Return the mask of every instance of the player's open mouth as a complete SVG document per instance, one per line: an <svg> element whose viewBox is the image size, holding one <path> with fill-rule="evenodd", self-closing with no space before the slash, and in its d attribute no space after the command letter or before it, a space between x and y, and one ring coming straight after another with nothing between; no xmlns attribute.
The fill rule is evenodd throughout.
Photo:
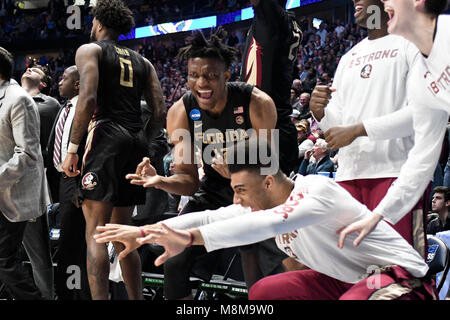
<svg viewBox="0 0 450 320"><path fill-rule="evenodd" d="M356 5L355 7L355 11L356 11L354 16L357 17L359 16L364 9L364 6L360 5Z"/></svg>
<svg viewBox="0 0 450 320"><path fill-rule="evenodd" d="M202 99L206 99L207 100L211 98L212 96L213 91L211 90L197 90L197 92L198 96Z"/></svg>
<svg viewBox="0 0 450 320"><path fill-rule="evenodd" d="M387 12L389 16L388 26L393 20L395 15L395 14L394 10L391 8L387 7L386 9L385 7L385 12Z"/></svg>

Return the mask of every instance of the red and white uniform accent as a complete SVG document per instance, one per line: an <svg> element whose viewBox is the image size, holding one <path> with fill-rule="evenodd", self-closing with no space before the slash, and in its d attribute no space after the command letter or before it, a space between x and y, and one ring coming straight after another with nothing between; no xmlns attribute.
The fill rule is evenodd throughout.
<svg viewBox="0 0 450 320"><path fill-rule="evenodd" d="M356 283L365 278L376 267L384 267L388 265L399 265L414 277L420 278L426 274L428 267L421 256L395 231L384 221L380 222L358 247L353 246L355 234L347 236L343 250L337 247L338 236L336 232L341 228L372 214L366 207L357 201L346 191L331 179L316 175L310 175L305 177L297 176L294 188L286 202L282 205L268 210L256 211L237 205L233 205L216 210L199 212L173 218L165 221L172 228L185 229L198 227L203 237L208 252L222 248L246 245L274 237L279 248L287 254L313 270L343 282Z"/></svg>
<svg viewBox="0 0 450 320"><path fill-rule="evenodd" d="M402 136L408 132L414 132L415 144L411 150L398 178L386 195L374 211L384 216L386 220L395 223L403 217L419 199L434 173L440 153L450 110L450 37L448 33L450 29L450 15L441 15L438 19L436 35L431 53L428 58L422 57L413 69L408 82L408 98L412 105L412 113L398 114L390 120L385 117L364 123L370 139L382 139Z"/></svg>
<svg viewBox="0 0 450 320"><path fill-rule="evenodd" d="M325 110L325 116L318 124L324 132L334 126L360 123L365 120L379 117L407 107L406 79L408 78L410 69L420 58L420 53L416 47L408 41L396 35L390 35L374 40L365 39L351 49L342 59L338 66L334 79L333 86L336 90ZM350 145L339 150L339 166L336 173L336 181L393 177L397 177L410 149L414 146L412 137L380 141L373 141L366 137L360 137Z"/></svg>

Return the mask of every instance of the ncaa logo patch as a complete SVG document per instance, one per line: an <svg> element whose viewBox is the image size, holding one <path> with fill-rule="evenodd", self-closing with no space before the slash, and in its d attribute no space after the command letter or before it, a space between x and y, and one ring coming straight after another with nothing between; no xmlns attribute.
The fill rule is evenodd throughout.
<svg viewBox="0 0 450 320"><path fill-rule="evenodd" d="M191 110L190 114L190 118L195 121L200 119L201 118L201 114L199 110L198 109L195 109Z"/></svg>
<svg viewBox="0 0 450 320"><path fill-rule="evenodd" d="M361 74L361 78L367 79L368 77L369 79L372 71L372 67L373 68L371 64L366 64L368 65L365 65L361 71L360 76Z"/></svg>
<svg viewBox="0 0 450 320"><path fill-rule="evenodd" d="M244 120L243 116L237 116L235 120L238 125L240 125L244 123Z"/></svg>
<svg viewBox="0 0 450 320"><path fill-rule="evenodd" d="M93 190L98 183L98 178L96 174L91 172L87 172L83 177L81 181L82 187L82 189L87 190Z"/></svg>

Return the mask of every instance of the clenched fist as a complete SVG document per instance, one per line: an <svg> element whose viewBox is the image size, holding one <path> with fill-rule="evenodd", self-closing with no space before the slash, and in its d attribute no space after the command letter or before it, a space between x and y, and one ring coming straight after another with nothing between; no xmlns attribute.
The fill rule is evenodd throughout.
<svg viewBox="0 0 450 320"><path fill-rule="evenodd" d="M324 110L327 106L331 98L331 94L337 90L325 85L317 85L312 93L310 103L310 109L316 119L319 121L324 117Z"/></svg>

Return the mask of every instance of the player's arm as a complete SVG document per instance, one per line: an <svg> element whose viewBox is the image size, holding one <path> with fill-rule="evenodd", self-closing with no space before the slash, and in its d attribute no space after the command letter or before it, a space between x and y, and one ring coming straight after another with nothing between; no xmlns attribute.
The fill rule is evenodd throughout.
<svg viewBox="0 0 450 320"><path fill-rule="evenodd" d="M345 55L337 67L332 87L324 85L317 85L311 95L310 106L311 114L318 123L320 127L324 132L333 127L342 124L343 105L342 104L342 76L344 72Z"/></svg>
<svg viewBox="0 0 450 320"><path fill-rule="evenodd" d="M264 92L256 87L254 87L252 91L249 107L250 120L253 130L248 130L250 137L255 136L267 139L267 142L271 143L272 135L271 131L275 128L277 120L277 114L275 105L272 99ZM226 164L226 160L222 159L220 156L216 156L213 160L211 166L222 176L229 179L231 178L231 174ZM275 148L278 148L278 143L275 143ZM278 149L275 150L278 154Z"/></svg>
<svg viewBox="0 0 450 320"><path fill-rule="evenodd" d="M249 107L250 119L252 126L258 136L259 137L266 138L269 143L271 142L271 131L275 128L277 121L277 113L275 105L271 97L267 94L261 90L254 86L252 93Z"/></svg>
<svg viewBox="0 0 450 320"><path fill-rule="evenodd" d="M373 230L380 220L385 219L392 224L396 224L417 202L423 194L424 190L430 182L434 173L440 154L448 118L448 112L422 107L413 107L413 122L415 134L415 144L408 154L408 158L401 168L400 174L383 199L373 211L374 213L371 217L352 224L343 229L340 236L338 244L341 247L346 236L357 231L359 235L353 245L358 245L364 238L368 234Z"/></svg>
<svg viewBox="0 0 450 320"><path fill-rule="evenodd" d="M271 209L254 212L248 211L241 215L203 225L199 227L186 230L175 229L162 224L162 229L158 230L151 230L149 236L145 238L145 243L157 243L165 247L165 252L155 262L156 266L162 264L169 258L181 253L187 247L191 245L203 245L208 252L223 248L245 245L262 241L312 224L321 223L330 216L329 198L318 196L311 196L305 198L300 194L293 194L288 202Z"/></svg>
<svg viewBox="0 0 450 320"><path fill-rule="evenodd" d="M194 161L195 154L191 140L189 126L184 104L182 98L169 109L167 119L167 129L169 137L174 146L174 175L167 177L158 175L155 170L150 164L150 159L146 158L137 168L135 174L129 174L125 177L130 180L130 183L147 187L154 187L170 193L182 195L192 195L197 191L200 185L197 166Z"/></svg>
<svg viewBox="0 0 450 320"><path fill-rule="evenodd" d="M83 45L77 50L75 60L80 76L80 87L78 100L70 136L70 142L67 155L62 167L66 175L71 176L75 176L79 174L77 167L78 160L77 149L83 137L87 130L90 121L97 105L97 93L99 77L99 73L98 66L101 53L101 47L92 43Z"/></svg>
<svg viewBox="0 0 450 320"><path fill-rule="evenodd" d="M119 255L119 261L143 244L148 243L153 240L151 236L154 230L159 230L163 227L162 223L170 228L183 230L195 228L217 221L226 220L250 211L238 205L230 205L230 206L213 210L209 210L191 213L188 215L182 215L153 224L140 227L128 225L114 224L107 224L104 226L98 226L96 229L99 233L93 236L97 243L116 242L120 242L126 247ZM195 244L202 245L201 238L201 233L196 238Z"/></svg>
<svg viewBox="0 0 450 320"><path fill-rule="evenodd" d="M149 141L158 134L160 130L163 126L166 118L166 110L165 101L159 80L155 69L153 65L148 60L144 58L149 74L147 80L144 91L144 97L147 103L148 107L152 109L152 116L150 125L147 129L147 135Z"/></svg>

